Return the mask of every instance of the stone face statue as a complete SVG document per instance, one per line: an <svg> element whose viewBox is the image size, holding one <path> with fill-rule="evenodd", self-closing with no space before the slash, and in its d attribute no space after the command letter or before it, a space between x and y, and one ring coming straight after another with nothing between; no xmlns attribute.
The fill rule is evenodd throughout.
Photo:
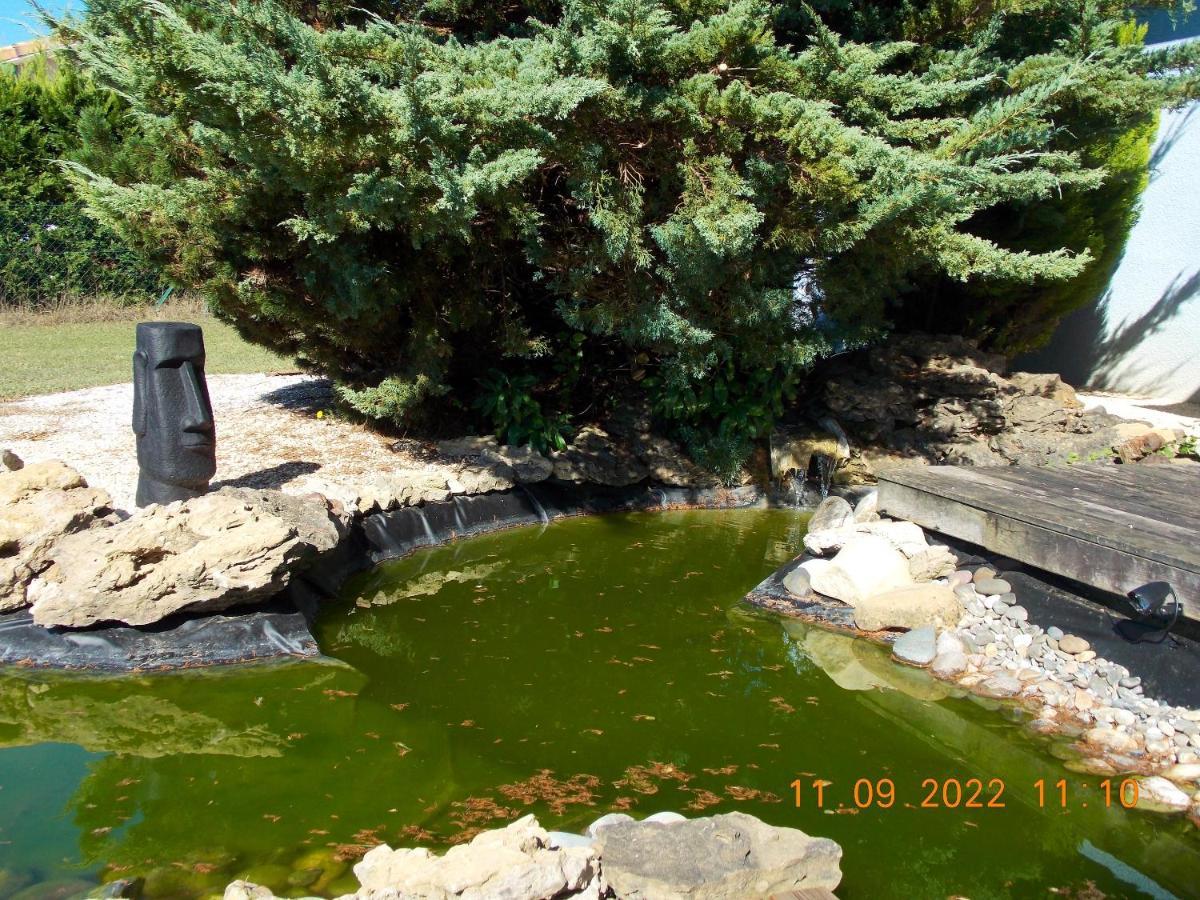
<svg viewBox="0 0 1200 900"><path fill-rule="evenodd" d="M170 322L144 322L137 325L133 368L134 384L133 429L136 435L139 470L136 504L140 507L155 503L164 504L205 494L216 469L214 419L204 374L205 354L201 328L194 324Z"/></svg>

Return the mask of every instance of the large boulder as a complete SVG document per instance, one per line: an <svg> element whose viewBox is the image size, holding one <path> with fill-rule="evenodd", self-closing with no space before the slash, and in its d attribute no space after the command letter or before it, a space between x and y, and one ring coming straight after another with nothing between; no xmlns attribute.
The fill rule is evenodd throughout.
<svg viewBox="0 0 1200 900"><path fill-rule="evenodd" d="M803 540L805 549L815 555L825 555L840 549L849 541L863 535L871 535L883 538L907 557L913 557L928 550L929 545L921 527L912 522L880 519L863 522L851 522L835 527L816 527L825 524L819 521L815 527L813 521L817 521L815 515Z"/></svg>
<svg viewBox="0 0 1200 900"><path fill-rule="evenodd" d="M187 501L151 507L112 527L67 535L48 552L52 563L27 588L35 622L44 626L84 627L105 621L147 626L177 612L215 612L266 599L285 588L294 572L318 553L335 546L341 535L341 525L330 513L326 499L320 495L290 496L273 490L226 489Z"/></svg>
<svg viewBox="0 0 1200 900"><path fill-rule="evenodd" d="M962 609L953 591L947 586L933 583L910 586L861 596L854 604L854 619L856 627L865 631L876 631L895 628L916 629L930 625L949 627L955 625L961 617Z"/></svg>
<svg viewBox="0 0 1200 900"><path fill-rule="evenodd" d="M1078 398L1074 389L1063 381L1060 375L1051 373L1035 373L1018 372L1008 375L1008 381L1025 395L1044 397L1055 401L1059 406L1070 409L1080 409L1084 406Z"/></svg>
<svg viewBox="0 0 1200 900"><path fill-rule="evenodd" d="M811 837L800 830L771 826L750 815L736 812L699 819L670 822L618 822L600 831L597 839L605 879L617 897L655 900L751 900L807 888L833 891L841 881L841 849L833 840Z"/></svg>
<svg viewBox="0 0 1200 900"><path fill-rule="evenodd" d="M509 490L513 488L517 481L514 469L505 463L497 461L484 461L479 464L464 464L451 476L447 479L447 485L453 495L470 495Z"/></svg>
<svg viewBox="0 0 1200 900"><path fill-rule="evenodd" d="M813 591L854 606L864 598L880 593L909 586L913 583L906 557L886 539L875 535L862 534L846 542L834 558L823 565L815 565L823 561L815 560L805 564Z"/></svg>
<svg viewBox="0 0 1200 900"><path fill-rule="evenodd" d="M543 900L576 894L599 881L599 864L592 846L554 847L549 835L531 814L502 829L480 833L467 844L453 847L439 858L425 848L393 849L385 845L374 848L353 869L362 886L358 897L387 896L409 898L436 898L459 897L471 900L502 897L511 900ZM600 884L592 896L601 896Z"/></svg>
<svg viewBox="0 0 1200 900"><path fill-rule="evenodd" d="M107 492L89 487L79 473L60 462L50 461L0 471L0 614L28 606L28 586L36 576L50 566L50 550L61 537L111 524L111 500Z"/></svg>
<svg viewBox="0 0 1200 900"><path fill-rule="evenodd" d="M595 426L588 426L581 430L568 448L552 454L554 477L560 480L581 483L591 483L617 487L631 485L646 479L650 473L649 468L629 449L616 441L605 431Z"/></svg>
<svg viewBox="0 0 1200 900"><path fill-rule="evenodd" d="M693 463L679 445L669 439L647 433L637 435L633 443L633 449L642 463L647 469L651 480L665 485L681 487L693 487L714 486L720 483L712 474L701 469Z"/></svg>
<svg viewBox="0 0 1200 900"><path fill-rule="evenodd" d="M808 524L810 532L818 532L852 526L855 522L855 510L845 499L835 496L824 499L814 512Z"/></svg>
<svg viewBox="0 0 1200 900"><path fill-rule="evenodd" d="M379 511L386 512L399 508L447 500L452 494L447 478L443 472L431 471L409 474L381 473L370 479L358 489L354 506L359 513L366 515Z"/></svg>
<svg viewBox="0 0 1200 900"><path fill-rule="evenodd" d="M469 436L438 442L437 451L444 456L472 460L480 467L496 469L511 480L522 484L535 483L548 479L553 473L554 463L528 445L501 445L495 436Z"/></svg>

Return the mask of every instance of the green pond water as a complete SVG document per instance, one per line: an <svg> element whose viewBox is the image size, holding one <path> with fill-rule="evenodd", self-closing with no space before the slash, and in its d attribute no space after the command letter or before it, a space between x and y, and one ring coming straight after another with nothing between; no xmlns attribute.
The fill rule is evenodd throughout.
<svg viewBox="0 0 1200 900"><path fill-rule="evenodd" d="M1066 770L1058 748L1023 731L1014 714L948 693L921 673L898 669L879 648L748 609L739 598L798 548L805 517L790 510L652 513L581 519L462 541L380 567L356 580L318 624L322 648L343 664L291 664L203 674L103 679L0 672L0 898L67 898L99 880L145 875L150 897L214 896L234 877L246 877L285 893L332 896L355 888L348 862L375 843L442 846L531 811L549 828L580 831L605 811L709 813L737 810L834 839L844 847L842 898L1200 896L1200 839L1182 820L1105 808L1095 780ZM922 808L926 780L1004 780L1003 808ZM891 778L896 799L889 808L854 806L854 783ZM1069 780L1068 806L1038 807L1036 781ZM813 781L826 781L824 809L817 807ZM804 784L799 808L791 784Z"/></svg>

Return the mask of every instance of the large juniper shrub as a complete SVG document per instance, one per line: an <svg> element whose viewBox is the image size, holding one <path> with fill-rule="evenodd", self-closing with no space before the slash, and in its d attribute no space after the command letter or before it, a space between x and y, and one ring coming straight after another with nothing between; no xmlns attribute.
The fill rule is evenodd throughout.
<svg viewBox="0 0 1200 900"><path fill-rule="evenodd" d="M471 0L354 4L323 0L231 4L222 0L91 0L86 24L66 35L96 78L127 97L140 128L141 153L115 171L98 160L77 174L95 212L179 283L199 288L244 335L336 378L345 400L370 415L404 423L467 415L551 446L570 418L636 399L724 468L773 422L796 374L829 349L875 335L888 326L889 300L928 275L980 284L1047 284L1077 277L1093 258L1087 246L1001 244L979 226L993 210L1097 188L1105 173L1063 138L1063 121L1103 120L1112 133L1126 133L1162 103L1194 92L1190 57L1148 56L1119 36L1124 9L1044 0L1062 27L1041 52L1021 58L1008 47L1003 9L966 29L914 40L843 39L803 4L744 0L576 0L499 5ZM515 392L522 396L517 410L486 400Z"/></svg>

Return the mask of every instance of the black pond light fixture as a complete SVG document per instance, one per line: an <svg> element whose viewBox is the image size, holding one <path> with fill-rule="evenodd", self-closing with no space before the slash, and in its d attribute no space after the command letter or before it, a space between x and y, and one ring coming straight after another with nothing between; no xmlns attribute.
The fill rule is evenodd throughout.
<svg viewBox="0 0 1200 900"><path fill-rule="evenodd" d="M1123 622L1118 628L1123 637L1133 642L1162 643L1182 615L1183 603L1178 599L1172 586L1168 582L1156 581L1141 586L1128 593L1134 621Z"/></svg>

